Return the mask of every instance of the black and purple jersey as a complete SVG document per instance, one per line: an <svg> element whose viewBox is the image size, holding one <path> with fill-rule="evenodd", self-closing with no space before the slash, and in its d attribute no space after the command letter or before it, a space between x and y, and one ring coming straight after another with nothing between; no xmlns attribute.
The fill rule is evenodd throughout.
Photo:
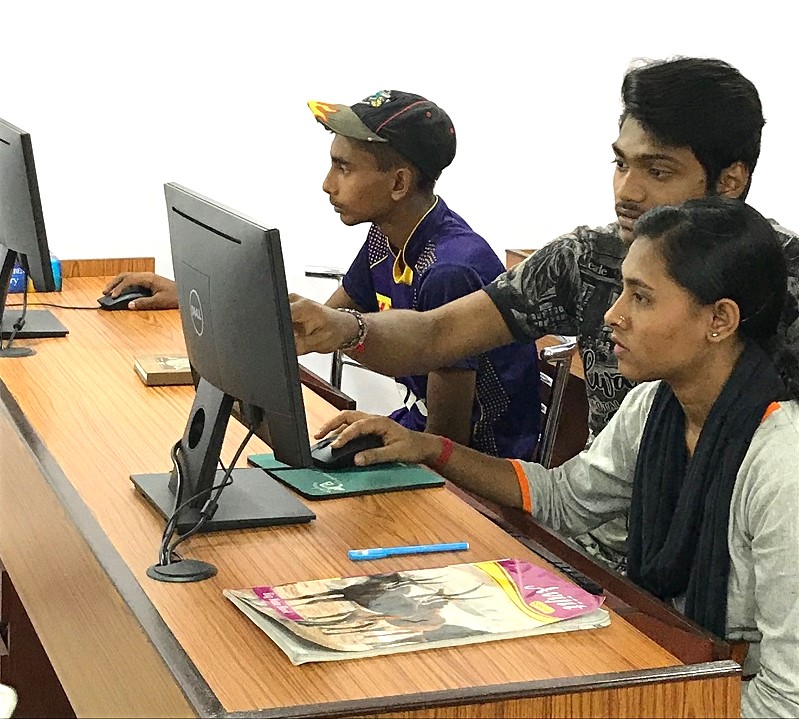
<svg viewBox="0 0 799 719"><path fill-rule="evenodd" d="M485 287L504 271L502 263L485 240L474 232L462 218L448 208L442 199L438 198L436 204L421 221L398 258L385 235L375 224L371 226L366 241L343 279L343 287L351 299L365 312L385 311L392 308L422 311L433 309ZM517 342L459 362L451 367L476 370L476 385L472 416L471 447L491 455L515 458L530 457L537 441L540 420L539 375L535 343ZM411 430L424 431L427 417L427 375L396 377L404 405L390 416Z"/></svg>

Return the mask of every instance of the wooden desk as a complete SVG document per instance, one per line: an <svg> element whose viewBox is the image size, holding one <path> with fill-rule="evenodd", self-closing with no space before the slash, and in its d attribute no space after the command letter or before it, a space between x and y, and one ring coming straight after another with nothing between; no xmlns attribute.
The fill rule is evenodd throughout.
<svg viewBox="0 0 799 719"><path fill-rule="evenodd" d="M132 356L184 348L177 312L143 313L53 310L71 331L67 338L31 341L39 354L26 359L0 359L0 557L77 716L268 716L272 717L393 716L731 716L739 714L740 668L732 661L685 665L618 615L603 629L358 660L293 667L281 651L220 594L223 588L361 573L363 567L346 559L347 548L469 539L473 548L458 560L475 561L514 556L540 562L534 554L445 488L340 499L312 504L319 518L309 525L194 536L185 546L185 555L215 563L220 573L206 582L186 585L159 584L146 578L145 569L154 562L163 522L133 490L128 474L168 469L170 445L181 435L192 399L191 387L146 388L132 370ZM103 282L98 278L66 279L63 294L35 297L72 305L92 304ZM370 572L435 566L449 560L434 555L373 561ZM317 426L334 411L314 394L304 392L310 427ZM223 455L228 460L245 432L232 421ZM248 451L263 451L263 445L254 440ZM15 652L12 625L10 653Z"/></svg>

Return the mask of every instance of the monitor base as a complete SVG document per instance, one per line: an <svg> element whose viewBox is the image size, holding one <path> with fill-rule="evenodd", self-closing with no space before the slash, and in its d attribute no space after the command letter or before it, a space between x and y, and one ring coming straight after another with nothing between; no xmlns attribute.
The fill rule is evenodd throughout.
<svg viewBox="0 0 799 719"><path fill-rule="evenodd" d="M215 516L203 526L202 532L304 523L315 519L316 515L302 503L290 492L260 469L237 468L232 471L233 483L222 490ZM175 496L169 489L169 473L156 474L132 475L131 480L142 495L167 520L173 513L175 505ZM176 526L177 532L181 534L193 528L199 519L200 509L208 497L202 497L199 503L200 507L188 507L183 510ZM225 472L217 469L214 484L220 484Z"/></svg>
<svg viewBox="0 0 799 719"><path fill-rule="evenodd" d="M25 326L15 335L15 339L33 339L63 337L68 334L68 330L49 310L31 310L35 305L30 303L25 318ZM13 332L13 325L21 315L21 307L11 307L5 306L2 315L2 326L0 333L3 339L8 339Z"/></svg>
<svg viewBox="0 0 799 719"><path fill-rule="evenodd" d="M0 357L5 358L18 358L32 356L36 354L36 352L33 348L14 345L10 347L0 350Z"/></svg>
<svg viewBox="0 0 799 719"><path fill-rule="evenodd" d="M215 576L217 572L216 567L208 563L191 559L181 559L165 565L153 565L146 570L146 574L151 578L158 581L174 583L183 583L199 581Z"/></svg>

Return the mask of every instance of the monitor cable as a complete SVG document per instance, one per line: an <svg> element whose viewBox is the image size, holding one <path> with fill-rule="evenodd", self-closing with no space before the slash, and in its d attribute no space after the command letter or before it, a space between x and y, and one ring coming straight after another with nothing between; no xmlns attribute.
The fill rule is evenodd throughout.
<svg viewBox="0 0 799 719"><path fill-rule="evenodd" d="M22 306L21 316L12 324L12 329L6 342L3 346L2 334L0 332L0 357L22 357L35 355L36 351L32 348L28 347L13 347L11 346L17 334L23 329L26 319L28 304L28 282L27 273L23 273L23 278L24 285L23 294L23 301L21 304L11 305L5 304L6 308L13 306Z"/></svg>
<svg viewBox="0 0 799 719"><path fill-rule="evenodd" d="M181 489L184 483L185 470L180 455L181 441L176 442L171 449L170 454L177 479L175 507L165 526L160 544L158 562L147 569L147 575L159 581L172 582L187 582L198 581L214 576L217 572L215 565L199 560L185 559L176 552L176 548L190 537L200 532L208 521L212 519L217 509L220 496L224 488L232 483L232 472L245 447L254 434L254 430L250 429L238 448L229 466L225 468L221 460L219 462L224 474L221 482L193 495L178 505ZM200 516L193 527L170 543L176 528L179 515L186 507L199 498L215 492L200 509Z"/></svg>
<svg viewBox="0 0 799 719"><path fill-rule="evenodd" d="M90 306L72 306L49 302L37 302L30 305L33 307L49 307L72 310L100 310L100 305ZM22 307L24 303L7 303L5 307Z"/></svg>

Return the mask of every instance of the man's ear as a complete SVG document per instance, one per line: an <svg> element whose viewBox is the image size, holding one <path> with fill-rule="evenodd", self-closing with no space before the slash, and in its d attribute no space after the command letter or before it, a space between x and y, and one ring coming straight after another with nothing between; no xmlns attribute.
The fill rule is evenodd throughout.
<svg viewBox="0 0 799 719"><path fill-rule="evenodd" d="M723 298L714 303L712 310L713 311L707 334L707 338L709 342L714 343L720 342L737 333L740 323L740 310L736 302L727 298Z"/></svg>
<svg viewBox="0 0 799 719"><path fill-rule="evenodd" d="M749 183L750 173L746 165L742 161L737 161L723 170L722 171L716 184L716 194L733 199L739 198L746 189Z"/></svg>
<svg viewBox="0 0 799 719"><path fill-rule="evenodd" d="M410 194L412 190L414 180L413 171L409 168L400 166L394 170L394 182L392 190L392 198L396 201L402 200Z"/></svg>

